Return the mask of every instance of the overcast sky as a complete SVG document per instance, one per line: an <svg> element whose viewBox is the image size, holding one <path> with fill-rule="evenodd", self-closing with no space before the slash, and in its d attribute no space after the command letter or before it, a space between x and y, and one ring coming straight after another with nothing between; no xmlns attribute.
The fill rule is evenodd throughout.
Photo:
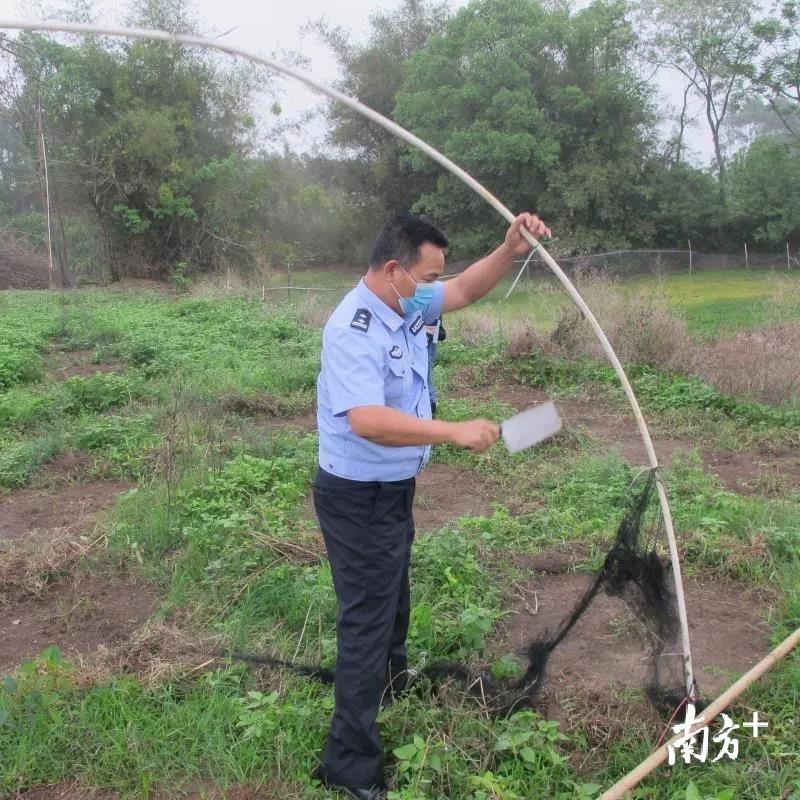
<svg viewBox="0 0 800 800"><path fill-rule="evenodd" d="M300 31L304 24L324 17L329 23L349 29L356 39L364 38L368 30L369 15L377 10L388 9L398 4L399 0L354 0L333 4L328 0L297 0L293 2L270 0L257 5L251 0L195 0L197 14L206 33L220 34L234 28L223 37L227 43L268 54L281 49L296 50L309 59L309 72L324 83L331 83L337 78L337 66L331 55L322 48L312 35L302 35ZM284 93L281 103L286 116L292 118L321 103L320 96L291 78L281 80ZM712 154L711 140L701 121L688 137L689 144L697 153L699 162L707 162ZM15 18L24 19L43 15L31 12L30 0L0 0L0 18ZM667 72L657 78L667 103L678 104L683 86L678 77ZM111 0L97 0L95 7L104 21L119 23L125 5ZM324 125L319 121L305 130L302 141L292 140L295 147L307 149L324 138ZM452 8L464 6L467 0L449 0ZM576 7L588 5L588 0L577 0ZM669 132L672 124L666 123L665 133ZM57 7L59 3L47 3L47 7Z"/></svg>

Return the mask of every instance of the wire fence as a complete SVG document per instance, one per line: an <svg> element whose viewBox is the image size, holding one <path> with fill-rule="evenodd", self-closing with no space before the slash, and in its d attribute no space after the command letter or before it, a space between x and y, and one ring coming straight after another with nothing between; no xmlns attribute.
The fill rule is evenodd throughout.
<svg viewBox="0 0 800 800"><path fill-rule="evenodd" d="M744 245L740 252L707 252L690 249L652 249L622 250L555 258L566 272L593 267L620 276L631 274L653 274L731 269L736 270L784 270L788 271L800 269L799 252L787 243L785 249L774 251L755 250ZM534 254L527 269L529 276L549 272L543 261Z"/></svg>
<svg viewBox="0 0 800 800"><path fill-rule="evenodd" d="M788 243L783 250L777 251L757 250L744 245L740 252L707 252L686 248L620 250L560 257L551 251L562 269L569 274L588 269L595 269L617 277L687 273L692 274L715 270L723 270L800 272L800 253ZM272 268L272 278L253 288L266 300L268 296L275 298L282 293L290 301L293 294L317 293L329 296L351 289L357 281L358 268L327 267L323 265L306 268L285 269L285 281L278 277L284 270L279 264ZM30 288L47 286L48 281L40 248L25 246L25 237L7 229L0 231L0 288ZM96 236L86 236L85 226L70 221L65 227L73 257L72 262L78 283L105 283L110 280ZM533 252L528 258L519 258L510 272L509 282L513 282L512 289L529 280L535 280L551 273L537 253ZM451 273L442 277L446 280L453 277L475 260L464 260L447 266ZM328 282L333 271L342 279L337 282ZM92 248L80 243L87 241L96 243ZM278 279L281 285L269 285Z"/></svg>
<svg viewBox="0 0 800 800"><path fill-rule="evenodd" d="M620 278L639 275L693 274L721 270L800 272L800 259L787 243L785 252L768 252L743 248L741 253L711 253L689 249L666 248L658 249L620 250L555 258L568 275L588 269L595 269ZM537 280L550 275L550 270L534 251L529 257L517 259L505 283L511 282L510 288L504 290L506 299L526 281ZM285 293L284 299L291 300L292 293L341 293L352 288L356 281L323 286L292 284L292 272L287 271L285 284L262 287L262 298L273 297L278 293ZM444 280L452 279L473 261L464 261L450 267L454 272L443 276ZM325 272L325 267L319 266L309 273L315 277ZM308 270L297 270L301 279L308 274Z"/></svg>

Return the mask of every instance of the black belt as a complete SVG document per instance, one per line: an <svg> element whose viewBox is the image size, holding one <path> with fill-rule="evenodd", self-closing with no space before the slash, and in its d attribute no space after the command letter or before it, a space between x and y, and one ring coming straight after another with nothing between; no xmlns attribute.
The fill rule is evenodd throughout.
<svg viewBox="0 0 800 800"><path fill-rule="evenodd" d="M416 481L414 476L404 479L392 481L361 481L340 477L328 472L321 467L319 467L315 478L314 485L321 488L342 489L374 489L378 488L383 484L395 485L399 486L412 484Z"/></svg>

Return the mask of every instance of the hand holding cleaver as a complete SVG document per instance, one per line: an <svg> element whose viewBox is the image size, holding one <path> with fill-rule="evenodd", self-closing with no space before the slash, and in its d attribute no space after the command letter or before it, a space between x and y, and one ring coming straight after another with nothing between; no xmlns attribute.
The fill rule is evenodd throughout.
<svg viewBox="0 0 800 800"><path fill-rule="evenodd" d="M551 400L524 411L501 423L500 428L502 438L509 452L515 453L535 445L555 435L562 428L562 421L555 405Z"/></svg>

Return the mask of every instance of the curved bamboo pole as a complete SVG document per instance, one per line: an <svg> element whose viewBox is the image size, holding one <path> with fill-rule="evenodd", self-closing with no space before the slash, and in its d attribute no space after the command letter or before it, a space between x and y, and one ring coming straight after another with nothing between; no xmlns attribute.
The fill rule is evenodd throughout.
<svg viewBox="0 0 800 800"><path fill-rule="evenodd" d="M702 721L692 724L691 731L693 733L706 726L724 710L750 686L800 643L800 628L798 628L763 659L732 685L700 714ZM632 789L651 772L668 758L670 745L683 738L683 733L676 735L654 752L643 762L600 796L597 800L618 800L627 792Z"/></svg>
<svg viewBox="0 0 800 800"><path fill-rule="evenodd" d="M191 34L175 34L157 30L53 21L27 21L0 19L0 28L41 30L106 35L202 46L250 59L296 79L329 97L342 103L423 152L468 186L491 206L510 224L516 216L481 184L465 171L437 150L402 127L360 102L322 83L302 72L251 51L216 40ZM686 695L691 699L696 699L688 626L681 570L673 523L665 486L648 428L626 373L596 318L575 287L552 257L529 231L521 230L531 247L538 248L544 261L557 278L566 292L588 321L620 381L632 409L651 467L655 470L658 495L672 564L682 641Z"/></svg>

